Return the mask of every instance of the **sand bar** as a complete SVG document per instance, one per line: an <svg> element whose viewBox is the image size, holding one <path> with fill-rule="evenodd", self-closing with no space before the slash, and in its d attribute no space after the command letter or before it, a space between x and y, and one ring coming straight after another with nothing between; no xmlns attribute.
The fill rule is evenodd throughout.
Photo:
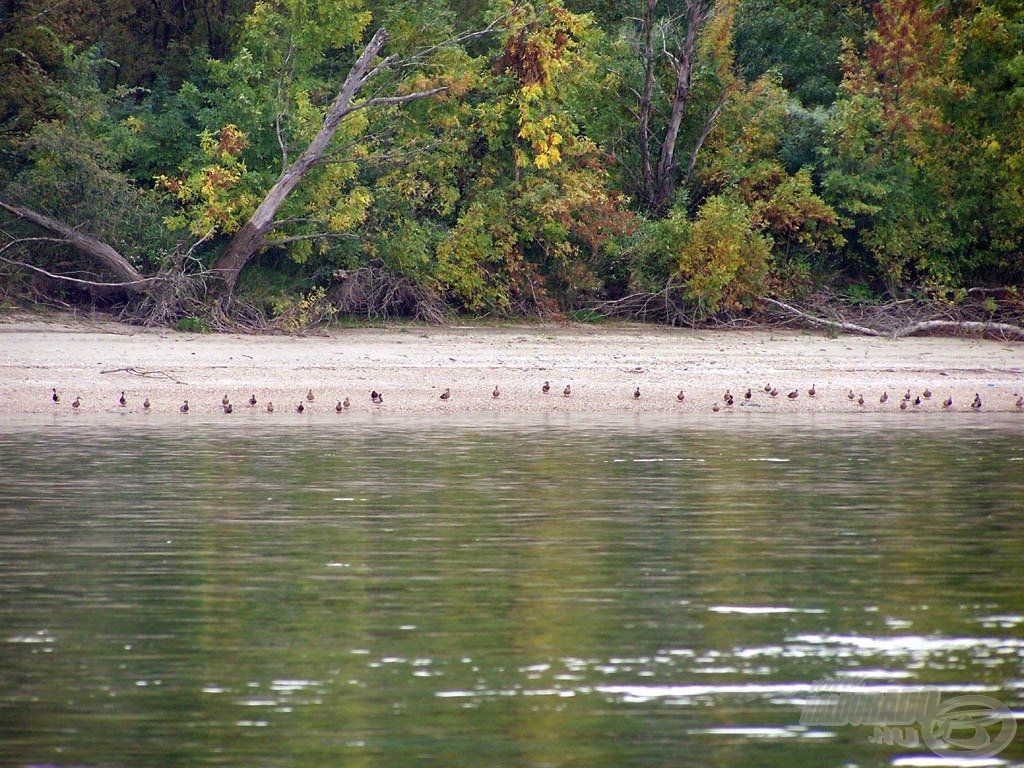
<svg viewBox="0 0 1024 768"><path fill-rule="evenodd" d="M263 412L267 401L275 402L275 414L293 414L301 401L308 415L333 413L335 402L349 397L351 413L542 413L546 412L603 414L711 412L728 388L735 396L734 412L898 412L904 392L923 397L918 411L943 411L943 399L953 397L952 411L968 411L976 392L983 398L983 412L1016 412L1018 393L1024 393L1024 344L976 338L904 338L897 340L848 336L834 338L812 331L699 331L626 324L589 325L449 326L395 325L391 327L340 329L308 336L205 334L139 328L106 320L64 316L21 316L0 318L0 414L45 414L70 408L75 397L81 397L81 413L140 412L143 398L150 399L153 413L176 413L186 398L194 414L222 414L221 399L226 393L236 414ZM383 406L370 403L371 389L383 392ZM769 384L780 392L775 398L763 390ZM254 393L259 404L254 409L245 405ZM50 402L53 387L60 393L60 403ZM117 401L123 390L128 404L123 410ZM551 382L550 395L541 394L544 381ZM561 395L567 383L573 388L571 397ZM439 399L447 387L451 399ZM885 391L889 402L878 402Z"/></svg>

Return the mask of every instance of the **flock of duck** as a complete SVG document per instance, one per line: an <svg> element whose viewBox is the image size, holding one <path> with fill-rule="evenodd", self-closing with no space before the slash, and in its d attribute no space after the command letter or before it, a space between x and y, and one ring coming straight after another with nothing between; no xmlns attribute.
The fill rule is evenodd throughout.
<svg viewBox="0 0 1024 768"><path fill-rule="evenodd" d="M922 408L925 402L933 399L933 392L926 388L916 396L909 388L898 400L898 408L903 411ZM781 391L769 383L757 392L749 388L740 396L742 405L754 405L755 396L761 397L778 398ZM713 402L710 409L714 412L733 408L738 398L727 388L720 402ZM311 388L303 400L299 400L293 411L302 414L310 407L317 397ZM848 400L862 408L868 403L865 397L851 389L846 396ZM334 409L338 414L347 411L353 403L347 396L335 403ZM220 402L220 406L224 413L231 414L236 409L226 392ZM374 390L369 395L371 404L379 406L384 402L382 393ZM983 403L979 393L975 393L970 409L977 411L982 409ZM954 401L951 395L945 398L941 404L943 410L953 410ZM794 389L787 392L785 396L790 402L801 397L801 390ZM255 409L259 402L254 392L245 404L246 408ZM121 409L127 408L129 400L123 390L117 401ZM550 382L545 380L540 389L542 395L549 395L553 391ZM449 401L452 396L451 388L445 388L438 398L442 401ZM1015 408L1019 411L1024 410L1024 396L1016 394ZM885 406L891 399L887 391L883 391L878 400L879 405ZM60 404L61 397L56 388L52 388L51 400L54 405ZM569 399L574 393L570 382L562 390L562 396ZM72 409L79 410L84 403L77 395L70 404ZM819 395L814 384L806 392L806 397L814 399ZM143 411L148 412L152 409L152 404L147 396L141 404ZM189 413L190 405L187 399L177 409L183 414ZM277 407L269 400L263 407L267 413L274 413ZM491 393L492 399L497 400L503 395L497 384ZM632 400L640 400L643 396L637 385L632 392ZM676 396L676 400L681 403L686 401L686 393L681 389Z"/></svg>

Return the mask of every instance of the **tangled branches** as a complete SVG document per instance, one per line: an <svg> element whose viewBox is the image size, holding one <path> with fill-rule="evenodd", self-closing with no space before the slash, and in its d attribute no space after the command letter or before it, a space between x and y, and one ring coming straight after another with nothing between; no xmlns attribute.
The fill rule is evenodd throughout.
<svg viewBox="0 0 1024 768"><path fill-rule="evenodd" d="M871 336L888 336L894 338L923 334L943 334L947 335L978 334L994 338L1024 340L1024 304L1014 292L1003 289L996 291L978 288L968 290L965 300L955 304L943 302L906 299L881 303L858 302L832 293L818 292L802 299L799 306L767 297L760 298L765 308L762 315L766 322L777 324L798 324L825 329L834 333L842 332Z"/></svg>
<svg viewBox="0 0 1024 768"><path fill-rule="evenodd" d="M426 288L415 284L403 275L397 275L379 266L366 266L350 270L339 270L334 273L335 282L328 295L333 306L341 313L377 320L395 317L408 317L418 321L441 323L446 319L447 307L441 299Z"/></svg>

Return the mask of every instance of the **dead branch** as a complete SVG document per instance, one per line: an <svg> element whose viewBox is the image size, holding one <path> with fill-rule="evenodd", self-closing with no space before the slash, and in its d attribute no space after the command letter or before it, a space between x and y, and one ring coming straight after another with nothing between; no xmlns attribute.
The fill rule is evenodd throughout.
<svg viewBox="0 0 1024 768"><path fill-rule="evenodd" d="M16 267L27 269L43 275L49 278L91 287L114 288L130 288L135 289L144 284L149 284L162 280L159 276L139 279L131 282L102 282L77 278L66 275L61 275L50 272L37 266L0 256L0 261Z"/></svg>
<svg viewBox="0 0 1024 768"><path fill-rule="evenodd" d="M915 335L921 333L941 332L957 334L962 333L969 333L1006 339L1024 340L1024 328L1007 323L993 322L935 320L914 323L897 330L892 334L894 338Z"/></svg>
<svg viewBox="0 0 1024 768"><path fill-rule="evenodd" d="M878 330L840 320L832 320L818 317L811 315L783 302L767 297L759 297L760 300L778 307L815 326L828 328L866 336L877 336L881 335Z"/></svg>
<svg viewBox="0 0 1024 768"><path fill-rule="evenodd" d="M151 371L137 368L132 366L114 369L104 370L100 374L122 373L122 372L141 377L148 378L161 377L169 379L177 384L187 384L187 382L182 381L163 371Z"/></svg>
<svg viewBox="0 0 1024 768"><path fill-rule="evenodd" d="M0 199L0 207L17 217L26 221L43 230L59 236L60 240L84 254L93 258L109 270L121 280L121 287L126 287L138 292L144 290L150 283L130 262L126 257L108 244L83 233L67 224L25 207L6 203Z"/></svg>

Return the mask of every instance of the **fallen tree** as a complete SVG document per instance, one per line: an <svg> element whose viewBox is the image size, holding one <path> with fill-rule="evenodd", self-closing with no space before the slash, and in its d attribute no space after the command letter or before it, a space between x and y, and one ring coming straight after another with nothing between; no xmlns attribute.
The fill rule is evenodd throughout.
<svg viewBox="0 0 1024 768"><path fill-rule="evenodd" d="M839 317L831 318L817 316L799 309L793 305L768 297L759 297L760 301L779 308L790 315L814 327L827 329L831 331L878 337L898 338L922 334L939 333L950 335L973 334L997 338L1024 341L1024 327L1004 322L957 319L938 319L916 320L899 325L890 330L880 329L846 321Z"/></svg>

